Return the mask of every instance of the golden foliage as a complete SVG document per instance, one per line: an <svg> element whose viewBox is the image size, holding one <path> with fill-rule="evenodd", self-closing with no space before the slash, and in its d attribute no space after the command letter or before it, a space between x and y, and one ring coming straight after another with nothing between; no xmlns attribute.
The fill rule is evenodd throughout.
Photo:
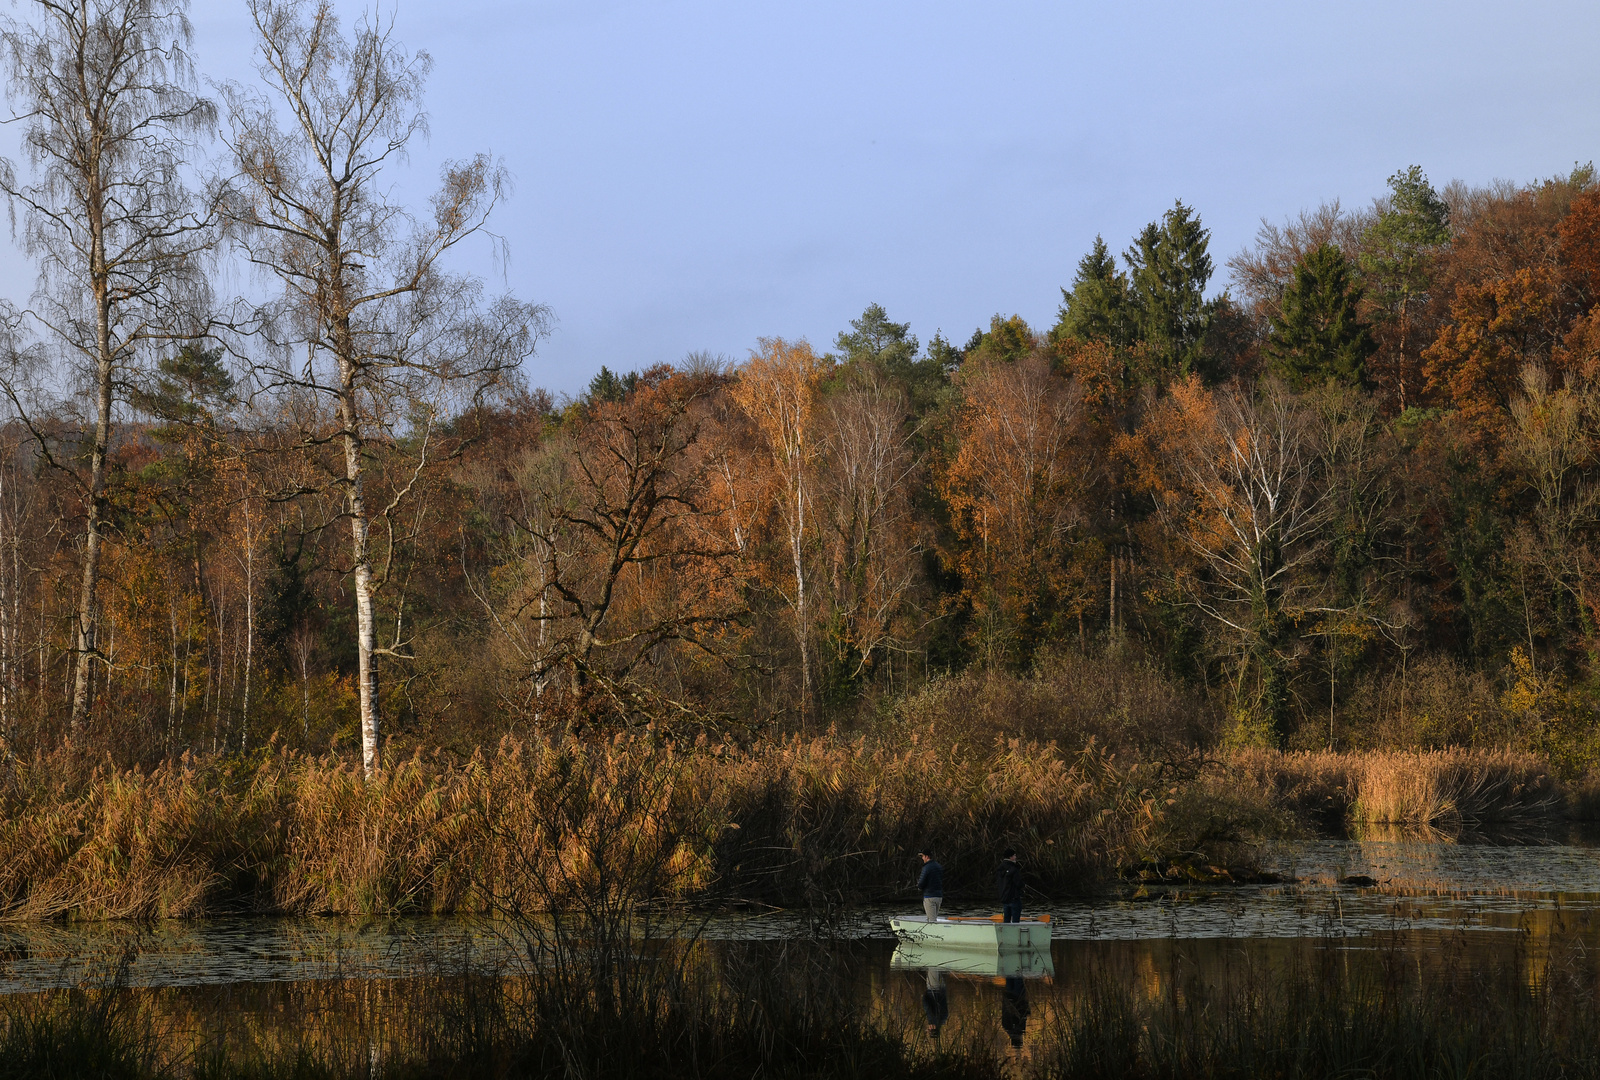
<svg viewBox="0 0 1600 1080"><path fill-rule="evenodd" d="M1085 516L1080 502L1091 481L1096 459L1084 438L1082 394L1077 383L1053 373L1044 357L1032 355L1013 361L987 361L969 365L959 376L963 399L955 421L956 451L939 479L939 491L950 508L952 529L961 542L947 557L963 578L963 598L972 605L979 625L995 627L986 634L986 653L1001 655L1009 651L1009 637L1035 638L1046 626L1055 606L1077 611L1090 597L1070 558Z"/></svg>

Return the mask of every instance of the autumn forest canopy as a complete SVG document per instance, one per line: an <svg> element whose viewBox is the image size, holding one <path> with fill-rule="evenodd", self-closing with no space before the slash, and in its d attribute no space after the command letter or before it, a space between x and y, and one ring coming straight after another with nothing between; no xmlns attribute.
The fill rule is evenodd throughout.
<svg viewBox="0 0 1600 1080"><path fill-rule="evenodd" d="M340 24L325 3L250 0L259 71L202 96L180 4L94 0L8 15L0 36L25 157L0 169L21 244L40 269L36 294L4 312L4 426L0 430L0 745L9 755L75 742L130 762L280 743L361 757L368 771L418 746L467 752L509 733L653 731L715 739L895 724L956 684L994 695L1040 679L1105 688L1092 723L1038 711L1027 737L1211 746L1519 746L1587 767L1600 682L1600 188L1592 166L1532 182L1437 186L1418 166L1400 168L1371 206L1328 204L1262 227L1254 243L1231 257L1212 251L1200 208L1174 201L1135 236L1098 239L1063 276L1061 308L1049 327L1000 313L966 339L922 338L875 303L825 343L773 333L736 359L700 354L597 375L581 397L556 399L526 379L550 313L459 268L488 258L507 177L489 156L447 164L426 203L395 202L404 149L422 130L427 54L407 51L388 23Z"/></svg>

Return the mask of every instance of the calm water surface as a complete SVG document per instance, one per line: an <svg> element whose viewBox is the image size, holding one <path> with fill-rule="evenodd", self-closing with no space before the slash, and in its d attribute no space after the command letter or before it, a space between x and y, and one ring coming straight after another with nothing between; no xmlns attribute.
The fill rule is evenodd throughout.
<svg viewBox="0 0 1600 1080"><path fill-rule="evenodd" d="M1054 941L1048 955L993 960L898 952L885 924L890 909L852 911L819 928L829 965L862 1004L918 1027L936 1018L942 1034L993 1036L998 1045L1026 1046L1046 1014L1081 990L1091 972L1127 979L1154 991L1184 975L1220 978L1255 965L1337 955L1343 963L1398 955L1415 964L1470 964L1502 959L1536 968L1553 938L1600 958L1600 844L1595 836L1565 835L1530 843L1459 842L1401 837L1304 843L1272 852L1266 861L1287 880L1281 884L1159 891L1141 898L1029 905L1052 913ZM517 940L491 921L462 919L413 919L363 923L346 920L240 918L154 924L0 924L0 995L118 980L185 999L223 994L241 1010L295 1023L295 1006L323 986L367 984L391 996L420 976L498 970L522 950ZM708 949L762 956L820 936L818 927L791 912L712 917L698 927ZM1352 875L1374 880L1370 888L1337 884Z"/></svg>

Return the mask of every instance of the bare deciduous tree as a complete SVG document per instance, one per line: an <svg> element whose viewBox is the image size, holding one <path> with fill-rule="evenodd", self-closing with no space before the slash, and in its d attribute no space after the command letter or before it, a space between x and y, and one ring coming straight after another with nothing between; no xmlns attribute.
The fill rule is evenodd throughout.
<svg viewBox="0 0 1600 1080"><path fill-rule="evenodd" d="M449 250L484 230L488 216L507 188L507 174L485 155L446 165L428 218L413 218L379 181L386 166L404 161L408 145L427 125L419 104L430 57L405 53L388 24L370 15L345 37L327 0L249 0L258 39L259 71L272 96L263 97L232 83L223 90L237 175L227 186L225 218L248 260L283 289L278 300L240 320L266 354L255 376L257 390L306 395L326 403L330 418L302 434L305 449L336 448L329 485L340 494L351 532L348 567L355 599L363 764L369 778L380 768L377 655L406 655L402 619L387 647L378 645L374 598L390 580L396 549L408 528L398 516L425 469L439 459L438 418L510 386L545 325L546 310L506 297L486 304L480 279L448 274L440 262ZM388 478L383 495L369 502L370 454L374 442L409 451L410 473Z"/></svg>
<svg viewBox="0 0 1600 1080"><path fill-rule="evenodd" d="M126 393L132 371L154 345L195 329L182 325L198 306L200 260L212 239L205 216L197 213L181 179L192 140L215 125L213 104L192 93L193 72L186 52L191 35L185 0L37 0L34 24L6 18L0 29L13 103L33 173L30 183L19 180L11 162L0 162L0 186L22 218L24 247L40 264L40 278L30 315L81 374L92 403L87 466L40 440L50 461L71 473L85 507L82 572L74 634L75 667L71 712L73 729L83 723L91 703L91 670L97 655L97 595L107 510L106 477L115 402ZM28 412L14 382L5 388L24 419Z"/></svg>
<svg viewBox="0 0 1600 1080"><path fill-rule="evenodd" d="M1537 505L1514 529L1508 551L1519 570L1530 663L1536 664L1538 655L1534 640L1534 608L1559 605L1565 596L1571 598L1592 655L1600 649L1596 636L1596 610L1594 530L1600 519L1600 493L1590 472L1596 457L1597 425L1600 421L1600 391L1587 379L1575 374L1563 386L1553 387L1545 369L1529 363L1522 371L1522 393L1511 401L1510 412L1515 425L1506 441L1507 456L1537 495ZM1533 569L1551 589L1541 597L1529 596L1526 570Z"/></svg>
<svg viewBox="0 0 1600 1080"><path fill-rule="evenodd" d="M1275 720L1286 699L1284 651L1292 618L1307 606L1306 592L1322 584L1309 570L1327 546L1327 527L1338 509L1327 460L1319 453L1312 409L1280 382L1269 380L1259 389L1229 387L1210 392L1193 379L1174 386L1165 421L1165 457L1171 479L1157 507L1176 536L1198 558L1204 574L1190 593L1198 609L1232 634L1239 651L1239 693L1252 666L1258 674L1256 709Z"/></svg>
<svg viewBox="0 0 1600 1080"><path fill-rule="evenodd" d="M544 687L561 672L579 695L598 689L625 715L656 715L662 697L642 674L677 644L707 654L715 652L717 638L744 610L733 572L738 549L727 537L728 506L719 476L717 417L712 405L721 376L678 373L659 367L642 373L636 389L620 402L598 404L564 434L529 452L516 467L503 512L515 535L511 561L499 578L503 597L491 596L488 583L472 584L489 615L528 670L537 712Z"/></svg>
<svg viewBox="0 0 1600 1080"><path fill-rule="evenodd" d="M876 653L891 642L892 625L916 577L921 550L910 530L912 478L920 466L906 420L907 408L901 394L871 374L861 384L841 393L829 403L824 420L827 464L821 480L827 511L834 599L844 631L842 643L854 651L857 676L870 666Z"/></svg>

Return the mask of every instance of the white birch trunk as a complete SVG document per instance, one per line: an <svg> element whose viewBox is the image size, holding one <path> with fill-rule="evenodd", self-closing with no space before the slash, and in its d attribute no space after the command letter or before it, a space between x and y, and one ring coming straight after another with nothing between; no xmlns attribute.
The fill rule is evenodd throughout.
<svg viewBox="0 0 1600 1080"><path fill-rule="evenodd" d="M240 721L240 753L247 752L251 701L253 662L253 644L255 624L254 587L253 574L256 539L247 499L243 508L245 524L245 549L244 553L246 586L245 647L243 688Z"/></svg>
<svg viewBox="0 0 1600 1080"><path fill-rule="evenodd" d="M354 387L355 365L348 361L341 361L342 390L340 406L345 456L346 508L351 521L352 559L357 620L358 686L364 776L370 781L380 769L380 719L376 671L374 661L375 629L372 570L369 545L369 524L364 499L360 431Z"/></svg>
<svg viewBox="0 0 1600 1080"><path fill-rule="evenodd" d="M794 479L795 514L791 537L791 542L796 582L796 601L795 606L796 632L800 655L802 679L801 720L803 727L810 710L812 695L812 681L808 641L809 633L806 588L803 556L805 519L804 479L798 462Z"/></svg>
<svg viewBox="0 0 1600 1080"><path fill-rule="evenodd" d="M76 661L69 731L76 735L85 723L91 700L91 677L97 637L97 592L102 541L101 524L105 509L105 475L110 435L113 369L110 344L109 312L104 302L97 304L99 358L97 363L96 426L91 458L90 482L86 500L87 519L84 558L74 642ZM103 294L106 285L103 267L96 280L96 289Z"/></svg>

